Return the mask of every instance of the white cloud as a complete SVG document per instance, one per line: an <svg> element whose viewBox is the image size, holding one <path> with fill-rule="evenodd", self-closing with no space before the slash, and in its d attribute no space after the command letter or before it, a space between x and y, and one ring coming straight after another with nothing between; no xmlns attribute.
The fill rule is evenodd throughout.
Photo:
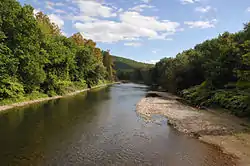
<svg viewBox="0 0 250 166"><path fill-rule="evenodd" d="M39 11L40 13L40 9L34 9L33 11L34 17Z"/></svg>
<svg viewBox="0 0 250 166"><path fill-rule="evenodd" d="M102 20L100 20L96 22L78 23L80 22L75 23L75 27L81 32L82 32L85 37L93 39L94 41L103 42L115 42L123 40L132 40L141 37L148 37L157 36L157 32L154 31L149 29L143 28L139 28L135 26L125 23L110 21Z"/></svg>
<svg viewBox="0 0 250 166"><path fill-rule="evenodd" d="M47 7L60 6L64 6L64 3L58 2L46 1L45 3Z"/></svg>
<svg viewBox="0 0 250 166"><path fill-rule="evenodd" d="M67 38L69 36L66 32L62 31L61 30L62 35L66 36Z"/></svg>
<svg viewBox="0 0 250 166"><path fill-rule="evenodd" d="M54 12L57 13L67 13L63 10L59 9L54 9Z"/></svg>
<svg viewBox="0 0 250 166"><path fill-rule="evenodd" d="M123 12L124 9L123 8L118 8L120 9L116 12L120 13Z"/></svg>
<svg viewBox="0 0 250 166"><path fill-rule="evenodd" d="M212 9L211 6L207 6L205 7L197 7L196 6L195 11L203 13L207 13L208 12Z"/></svg>
<svg viewBox="0 0 250 166"><path fill-rule="evenodd" d="M168 36L173 35L176 33L174 32L168 32L164 33L158 34L159 35L151 38L149 39L152 40L163 40L172 41L173 39L168 37Z"/></svg>
<svg viewBox="0 0 250 166"><path fill-rule="evenodd" d="M74 26L79 31L83 33L84 37L93 39L98 42L109 42L109 43L113 42L131 40L136 40L140 38L157 39L165 39L169 33L174 34L177 30L180 24L176 22L172 22L167 20L158 20L157 18L153 17L144 16L136 12L125 12L119 15L120 21L113 21L103 20L91 21L82 23L77 21Z"/></svg>
<svg viewBox="0 0 250 166"><path fill-rule="evenodd" d="M161 60L146 60L142 62L150 64L155 64Z"/></svg>
<svg viewBox="0 0 250 166"><path fill-rule="evenodd" d="M46 4L46 8L49 9L53 9L54 3L49 1L46 1L45 4Z"/></svg>
<svg viewBox="0 0 250 166"><path fill-rule="evenodd" d="M196 2L199 2L201 0L180 0L182 4L192 4Z"/></svg>
<svg viewBox="0 0 250 166"><path fill-rule="evenodd" d="M78 12L79 9L75 7L69 6L66 8L71 12L69 13L79 14L79 10Z"/></svg>
<svg viewBox="0 0 250 166"><path fill-rule="evenodd" d="M203 29L208 28L214 28L216 23L217 23L217 20L215 19L208 21L187 21L183 23L189 26L189 28L199 28Z"/></svg>
<svg viewBox="0 0 250 166"><path fill-rule="evenodd" d="M70 9L71 13L66 16L65 18L69 20L76 21L90 22L106 19L104 18L116 17L118 13L122 13L124 9L120 8L119 9L111 5L101 3L101 1L89 0L73 0L73 3L77 6L75 7L69 6L68 9Z"/></svg>
<svg viewBox="0 0 250 166"><path fill-rule="evenodd" d="M65 4L61 2L58 2L54 3L54 6L65 6Z"/></svg>
<svg viewBox="0 0 250 166"><path fill-rule="evenodd" d="M100 3L96 1L92 1L88 0L89 1L83 0L79 0L75 1L79 8L81 13L86 16L99 17L106 17L104 18L112 17L116 16L116 13L115 13L113 8L110 7Z"/></svg>
<svg viewBox="0 0 250 166"><path fill-rule="evenodd" d="M250 7L249 7L245 10L248 12L250 12Z"/></svg>
<svg viewBox="0 0 250 166"><path fill-rule="evenodd" d="M124 43L125 47L126 46L138 47L142 46L142 44L137 42L127 42L129 43Z"/></svg>
<svg viewBox="0 0 250 166"><path fill-rule="evenodd" d="M58 16L54 14L51 14L47 16L50 18L51 22L52 22L58 25L60 29L61 28L62 28L64 24L64 20L62 19Z"/></svg>
<svg viewBox="0 0 250 166"><path fill-rule="evenodd" d="M80 20L86 22L98 21L98 19L96 18L84 15L72 15L74 16L71 15L67 17L67 19L75 21Z"/></svg>
<svg viewBox="0 0 250 166"><path fill-rule="evenodd" d="M120 15L120 17L121 21L135 26L139 28L143 28L155 31L168 31L175 32L177 28L178 28L180 24L176 22L172 22L167 20L163 20L161 21L154 17L144 16L140 14L137 12L124 12L124 13Z"/></svg>
<svg viewBox="0 0 250 166"><path fill-rule="evenodd" d="M140 0L145 3L148 3L152 0Z"/></svg>
<svg viewBox="0 0 250 166"><path fill-rule="evenodd" d="M151 51L153 54L157 54L160 50L161 49L155 49Z"/></svg>
<svg viewBox="0 0 250 166"><path fill-rule="evenodd" d="M153 8L155 7L150 5L144 4L140 4L142 5L138 5L134 7L129 9L129 10L134 11L141 12L145 10L143 9L149 8L147 9Z"/></svg>

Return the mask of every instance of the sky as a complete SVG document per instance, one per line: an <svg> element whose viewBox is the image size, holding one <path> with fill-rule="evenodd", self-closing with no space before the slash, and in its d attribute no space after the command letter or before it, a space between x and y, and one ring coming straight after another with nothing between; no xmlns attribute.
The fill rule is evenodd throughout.
<svg viewBox="0 0 250 166"><path fill-rule="evenodd" d="M41 11L49 16L52 22L56 23L61 29L63 34L68 37L77 32L81 32L84 38L88 38L94 40L101 49L110 51L112 55L120 56L133 59L141 62L154 63L165 57L175 57L178 53L193 47L197 44L209 39L213 38L226 31L231 32L237 32L243 28L243 24L250 21L250 0L47 0L19 0L22 5L29 4L33 6L36 12Z"/></svg>

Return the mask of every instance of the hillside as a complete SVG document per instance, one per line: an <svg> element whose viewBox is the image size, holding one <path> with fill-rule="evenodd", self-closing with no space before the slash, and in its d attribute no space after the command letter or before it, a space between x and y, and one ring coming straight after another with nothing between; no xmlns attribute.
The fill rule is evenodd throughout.
<svg viewBox="0 0 250 166"><path fill-rule="evenodd" d="M113 60L115 69L116 71L116 75L119 80L128 80L136 82L142 82L147 83L149 79L149 73L148 73L150 68L153 68L154 65L135 61L133 60L121 57L113 56Z"/></svg>
<svg viewBox="0 0 250 166"><path fill-rule="evenodd" d="M134 69L150 68L154 66L153 64L149 64L135 61L130 59L125 58L116 56L113 56L114 66L115 64L115 70L118 71L134 71Z"/></svg>

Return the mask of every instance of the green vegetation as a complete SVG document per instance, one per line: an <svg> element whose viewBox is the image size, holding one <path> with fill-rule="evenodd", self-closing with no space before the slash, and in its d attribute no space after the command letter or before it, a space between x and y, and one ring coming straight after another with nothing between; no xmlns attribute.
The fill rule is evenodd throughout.
<svg viewBox="0 0 250 166"><path fill-rule="evenodd" d="M226 32L216 38L209 40L197 45L192 49L190 49L178 54L175 58L165 58L155 65L151 75L153 76L151 81L157 84L168 91L182 95L187 101L195 105L204 106L219 106L227 109L237 116L246 117L250 117L250 23L247 23L242 31L232 34Z"/></svg>
<svg viewBox="0 0 250 166"><path fill-rule="evenodd" d="M96 43L91 40L84 39L80 33L76 33L72 37L68 38L62 35L58 26L51 22L48 16L40 12L34 16L32 7L28 5L22 6L15 0L2 0L0 3L0 103L2 104L40 97L60 95L80 89L93 86L108 81L113 81L115 77L113 66L112 58L108 51L103 51L96 47Z"/></svg>
<svg viewBox="0 0 250 166"><path fill-rule="evenodd" d="M149 83L150 77L148 74L149 69L153 67L155 65L139 62L130 59L114 56L113 56L114 66L115 70L117 71L117 75L118 79L123 80L129 80L131 81Z"/></svg>

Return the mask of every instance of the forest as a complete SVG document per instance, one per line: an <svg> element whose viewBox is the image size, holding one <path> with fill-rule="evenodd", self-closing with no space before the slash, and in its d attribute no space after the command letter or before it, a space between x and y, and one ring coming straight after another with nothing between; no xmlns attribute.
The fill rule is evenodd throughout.
<svg viewBox="0 0 250 166"><path fill-rule="evenodd" d="M60 29L56 24L52 23L47 15L41 12L34 14L34 8L28 4L23 6L15 0L1 0L0 5L0 104L51 96L60 95L100 84L108 82L112 82L118 78L123 80L142 81L147 84L160 86L164 90L180 95L188 102L196 106L203 107L217 106L228 109L234 114L241 117L250 117L250 23L245 24L243 29L236 33L232 33L226 32L211 40L207 40L191 49L178 53L175 58L164 58L154 66L149 64L141 63L127 59L110 55L109 50L104 51L97 47L95 42L89 39L85 39L80 32L69 37L63 36Z"/></svg>
<svg viewBox="0 0 250 166"><path fill-rule="evenodd" d="M49 17L41 12L34 14L34 10L32 6L28 5L21 6L16 0L1 0L0 5L0 103L3 104L25 100L49 96L60 95L88 87L91 87L96 85L114 81L116 79L115 72L113 68L113 61L109 51L104 51L97 47L94 41L85 39L79 32L70 37L63 36L61 31L58 26L50 21Z"/></svg>
<svg viewBox="0 0 250 166"><path fill-rule="evenodd" d="M148 84L150 84L151 77L150 77L146 74L150 73L147 71L154 66L153 64L149 64L140 62L126 58L116 56L111 56L113 57L114 67L115 71L116 69L116 75L119 80L128 80L134 82L140 82Z"/></svg>
<svg viewBox="0 0 250 166"><path fill-rule="evenodd" d="M168 91L180 95L188 102L199 107L216 107L225 108L235 115L242 117L250 117L250 22L245 24L243 30L236 33L232 33L226 32L211 40L207 40L200 44L197 44L194 48L184 51L181 53L177 54L175 58L164 58L148 71L151 73L151 84L155 84Z"/></svg>

